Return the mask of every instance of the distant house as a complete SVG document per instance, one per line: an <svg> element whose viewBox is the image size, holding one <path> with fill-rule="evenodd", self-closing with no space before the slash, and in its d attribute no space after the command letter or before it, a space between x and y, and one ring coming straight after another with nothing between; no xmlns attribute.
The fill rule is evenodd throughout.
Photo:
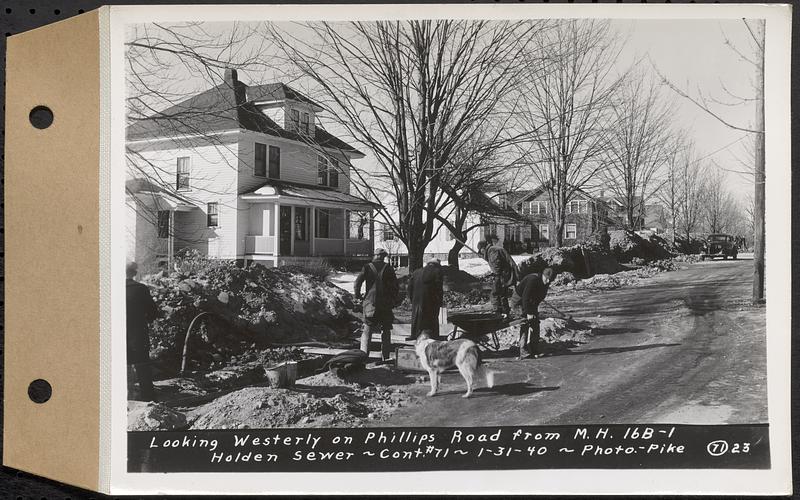
<svg viewBox="0 0 800 500"><path fill-rule="evenodd" d="M315 102L283 83L249 86L239 81L235 70L227 70L223 83L191 97L148 119L134 122L127 127L128 175L126 186L128 213L128 257L150 271L169 264L178 250L190 248L210 257L279 266L320 258L368 258L373 249L372 211L377 205L350 193L350 161L365 157L361 152L316 125L316 114L323 109Z"/></svg>
<svg viewBox="0 0 800 500"><path fill-rule="evenodd" d="M528 191L515 191L506 194L504 202L513 209L525 221L501 225L489 230L494 229L506 248L515 253L532 252L539 248L555 245L555 225L553 221L553 210L547 192L543 187ZM565 246L576 244L600 228L612 226L615 221L609 217L609 208L603 200L594 197L582 190L577 190L572 199L567 203L562 241Z"/></svg>
<svg viewBox="0 0 800 500"><path fill-rule="evenodd" d="M619 197L603 197L602 195L598 198L603 200L608 207L609 219L613 220L612 227L620 229L627 228L637 231L646 231L658 234L663 233L666 229L668 224L664 208L661 204L644 202L644 209L642 210L642 198L638 196L633 197L634 211L634 220L629 220L625 202Z"/></svg>
<svg viewBox="0 0 800 500"><path fill-rule="evenodd" d="M463 257L473 254L473 250L477 249L478 243L488 235L496 233L497 226L519 220L513 211L503 207L495 199L496 195L477 192L470 197L469 204L465 207L468 211L466 227L471 229L467 232L466 245L460 250L459 255ZM408 266L408 250L388 224L376 221L375 246L385 248L390 255L392 262L395 266ZM434 222L434 239L426 246L424 258L428 259L435 257L445 262L457 239L443 223ZM454 213L449 218L450 223L454 222Z"/></svg>

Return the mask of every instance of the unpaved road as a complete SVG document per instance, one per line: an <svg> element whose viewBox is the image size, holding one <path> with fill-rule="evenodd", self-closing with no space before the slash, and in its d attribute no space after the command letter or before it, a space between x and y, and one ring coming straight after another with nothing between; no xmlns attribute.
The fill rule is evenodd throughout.
<svg viewBox="0 0 800 500"><path fill-rule="evenodd" d="M444 374L442 392L420 405L400 409L377 426L469 426L616 423L692 423L696 424L757 423L767 422L765 308L750 306L752 261L717 261L683 264L684 269L660 274L633 287L603 292L581 292L554 296L549 300L562 311L597 325L594 339L564 354L532 360L492 359L487 362L496 373L494 389L479 388L470 399L462 399L463 381L456 371ZM419 384L413 389L423 395L429 387Z"/></svg>

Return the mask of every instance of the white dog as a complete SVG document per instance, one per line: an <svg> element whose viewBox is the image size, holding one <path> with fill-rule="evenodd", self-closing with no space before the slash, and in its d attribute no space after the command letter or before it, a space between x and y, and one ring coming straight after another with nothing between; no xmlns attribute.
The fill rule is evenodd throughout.
<svg viewBox="0 0 800 500"><path fill-rule="evenodd" d="M419 335L415 349L421 364L429 373L431 389L427 396L434 396L437 392L439 381L439 374L449 368L456 366L466 382L467 391L462 397L467 398L471 395L473 382L475 375L485 375L487 387L492 388L494 373L486 368L481 361L480 352L475 343L467 339L459 339L451 341L435 341L429 338L428 334L424 332Z"/></svg>

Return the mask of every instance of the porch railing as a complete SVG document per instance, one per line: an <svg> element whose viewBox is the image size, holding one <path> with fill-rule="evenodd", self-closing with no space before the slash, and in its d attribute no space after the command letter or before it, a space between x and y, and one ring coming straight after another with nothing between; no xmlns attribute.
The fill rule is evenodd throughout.
<svg viewBox="0 0 800 500"><path fill-rule="evenodd" d="M245 254L273 254L275 249L275 236L245 236Z"/></svg>

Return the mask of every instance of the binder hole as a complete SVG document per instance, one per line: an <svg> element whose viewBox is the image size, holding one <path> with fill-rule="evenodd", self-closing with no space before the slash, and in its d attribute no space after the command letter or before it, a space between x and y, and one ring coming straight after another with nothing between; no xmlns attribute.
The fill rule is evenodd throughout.
<svg viewBox="0 0 800 500"><path fill-rule="evenodd" d="M46 380L38 379L30 383L28 390L28 397L34 402L40 404L44 403L49 400L52 394L52 387Z"/></svg>
<svg viewBox="0 0 800 500"><path fill-rule="evenodd" d="M52 124L54 117L52 112L47 106L36 106L31 111L29 115L29 120L34 127L38 129L46 129Z"/></svg>

